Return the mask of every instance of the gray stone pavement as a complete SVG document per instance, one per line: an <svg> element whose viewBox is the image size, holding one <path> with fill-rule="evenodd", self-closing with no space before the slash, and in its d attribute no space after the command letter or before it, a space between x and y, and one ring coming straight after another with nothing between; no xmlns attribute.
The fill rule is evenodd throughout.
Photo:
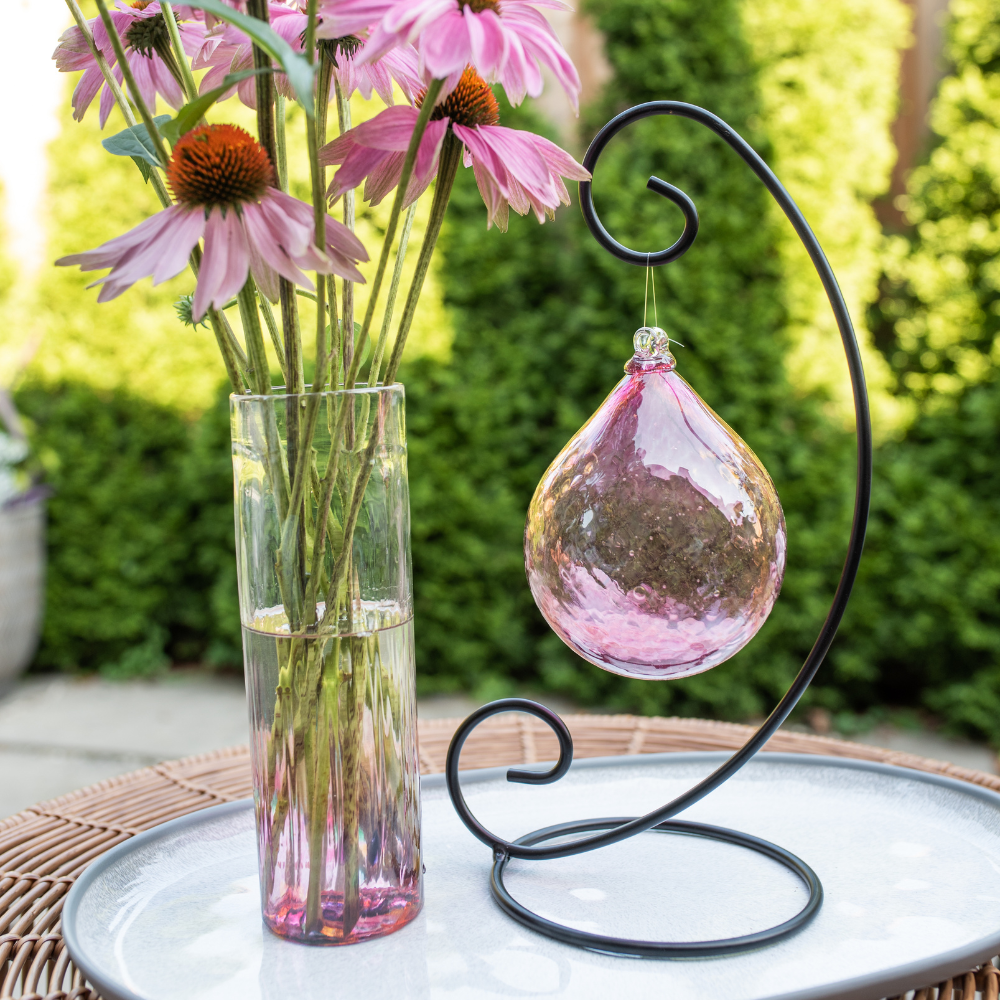
<svg viewBox="0 0 1000 1000"><path fill-rule="evenodd" d="M180 671L153 681L110 682L99 678L33 677L23 680L0 701L0 819L35 803L159 761L196 754L246 742L247 726L244 689L241 680ZM903 731L882 726L859 738L861 742L911 752L997 773L997 757L988 747L947 739L934 733ZM420 700L417 712L424 718L462 717L478 704L473 699L458 695ZM538 698L558 712L573 712L575 707L565 699Z"/></svg>

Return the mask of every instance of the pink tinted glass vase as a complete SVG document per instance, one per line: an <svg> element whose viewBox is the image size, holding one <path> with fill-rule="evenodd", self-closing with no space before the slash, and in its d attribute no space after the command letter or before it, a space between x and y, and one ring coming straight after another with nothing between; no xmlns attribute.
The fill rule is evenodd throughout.
<svg viewBox="0 0 1000 1000"><path fill-rule="evenodd" d="M704 402L675 370L664 331L645 327L636 333L636 354L626 366L626 376L556 458L537 487L528 512L525 536L526 570L534 599L550 626L579 655L610 672L647 679L677 678L705 671L731 657L758 632L778 596L785 565L786 532L778 495L766 471L749 447Z"/></svg>
<svg viewBox="0 0 1000 1000"><path fill-rule="evenodd" d="M414 919L422 905L422 878L408 494L403 389L400 385L313 394L231 397L238 572L250 730L262 908L265 925L282 937L318 944L347 944L390 933ZM290 480L287 463L296 441L288 426L312 406L319 406L312 443L314 469L300 520L280 516ZM371 468L353 535L343 530L352 489L365 465ZM319 561L312 558L323 496L330 495L325 548ZM348 407L345 438L333 440L338 411ZM333 587L335 563L348 560L340 587ZM336 475L336 487L326 493L322 476ZM310 587L312 567L317 570L318 586ZM303 599L316 593L312 609Z"/></svg>

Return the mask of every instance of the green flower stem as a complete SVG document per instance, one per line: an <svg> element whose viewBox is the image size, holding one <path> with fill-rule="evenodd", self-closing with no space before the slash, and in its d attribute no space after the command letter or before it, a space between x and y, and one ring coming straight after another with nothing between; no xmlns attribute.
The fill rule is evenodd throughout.
<svg viewBox="0 0 1000 1000"><path fill-rule="evenodd" d="M251 383L248 372L250 367L249 361L228 320L224 313L219 312L221 325L227 341L236 359L237 365L249 391ZM196 251L201 251L196 246Z"/></svg>
<svg viewBox="0 0 1000 1000"><path fill-rule="evenodd" d="M181 79L180 82L189 102L198 98L197 86L190 67L187 56L184 51L176 19L173 13L171 4L166 0L160 0L160 7L168 32Z"/></svg>
<svg viewBox="0 0 1000 1000"><path fill-rule="evenodd" d="M316 372L316 378L324 385L329 384L331 389L337 389L337 378L340 372L340 319L337 315L337 279L329 273L326 277L326 297L330 310L330 350L326 357L326 364L322 372Z"/></svg>
<svg viewBox="0 0 1000 1000"><path fill-rule="evenodd" d="M285 356L286 387L288 392L301 393L304 387L304 374L296 288L293 283L284 278L279 278L279 298L281 310L283 337Z"/></svg>
<svg viewBox="0 0 1000 1000"><path fill-rule="evenodd" d="M386 303L385 312L379 337L369 371L368 386L374 386L378 384L385 347L404 266L408 242L416 212L416 202L407 211L397 251L395 264Z"/></svg>
<svg viewBox="0 0 1000 1000"><path fill-rule="evenodd" d="M162 138L150 112L146 106L137 87L126 57L122 42L108 11L105 0L96 0L100 16L113 46L118 64L133 102L138 110L161 163L165 167L170 160Z"/></svg>
<svg viewBox="0 0 1000 1000"><path fill-rule="evenodd" d="M346 381L347 374L351 367L355 349L353 333L354 329L354 284L344 279L342 283L342 294L343 334L341 348L341 354L345 376L345 387L352 388ZM341 135L350 130L352 125L350 102L343 93L337 80L335 84L335 92L337 104L339 129ZM353 189L343 193L343 223L353 232L355 228L355 193ZM353 437L353 424L349 425L348 438ZM353 410L349 417L349 423L353 418Z"/></svg>
<svg viewBox="0 0 1000 1000"><path fill-rule="evenodd" d="M264 316L266 326L279 363L284 383L287 387L288 379L285 364L285 353L280 331L277 324L270 301L262 291L258 288L258 298L261 310Z"/></svg>
<svg viewBox="0 0 1000 1000"><path fill-rule="evenodd" d="M352 635L348 641L351 663L351 672L346 685L346 733L342 747L344 796L343 823L344 862L343 934L345 938L352 932L360 915L359 868L358 846L362 748L362 733L367 677L369 640Z"/></svg>
<svg viewBox="0 0 1000 1000"><path fill-rule="evenodd" d="M271 390L269 369L260 325L255 286L250 276L237 296L251 368L254 390L257 395L269 395Z"/></svg>
<svg viewBox="0 0 1000 1000"><path fill-rule="evenodd" d="M432 81L424 98L405 158L399 183L397 187L375 277L373 281L364 320L356 340L358 346L364 343L370 329L392 245L395 238L397 226L415 163L419 145L444 82L436 79ZM353 388L360 365L361 351L357 350L345 379L346 388Z"/></svg>
<svg viewBox="0 0 1000 1000"><path fill-rule="evenodd" d="M267 153L272 165L277 164L276 134L274 108L274 93L273 74L269 72L258 73L255 78L256 112L259 140ZM247 0L246 8L247 14L269 24L268 0ZM255 44L252 48L255 69L270 69L272 65L271 57Z"/></svg>
<svg viewBox="0 0 1000 1000"><path fill-rule="evenodd" d="M240 382L247 392L251 390L251 381L249 375L250 366L247 357L235 336L224 313L209 306L208 314L228 373L236 391L241 392ZM191 253L189 261L193 273L197 279L202 259L201 246L196 244ZM239 383L233 381L233 369L238 373Z"/></svg>
<svg viewBox="0 0 1000 1000"><path fill-rule="evenodd" d="M396 340L386 373L385 384L393 384L430 262L441 228L462 153L461 143L449 133L442 146L434 195L430 216ZM345 543L335 563L330 582L324 619L329 612L333 597L337 595L346 577L350 547L347 540L353 538L364 495L372 470L375 451L378 445L377 424L373 424L352 493L349 508L343 525Z"/></svg>
<svg viewBox="0 0 1000 1000"><path fill-rule="evenodd" d="M285 100L284 96L276 92L275 99L275 116L277 161L276 166L280 189L288 194L287 147L286 143Z"/></svg>
<svg viewBox="0 0 1000 1000"><path fill-rule="evenodd" d="M385 379L386 384L392 384L395 378L435 247L441 230L452 188L462 154L462 143L450 131L446 134L441 150L434 196L427 228L405 305L391 356L387 367Z"/></svg>
<svg viewBox="0 0 1000 1000"><path fill-rule="evenodd" d="M241 375L232 346L228 341L218 311L210 308L208 312L208 317L218 344L234 392L241 394L249 388L249 383L245 383Z"/></svg>
<svg viewBox="0 0 1000 1000"><path fill-rule="evenodd" d="M336 389L339 383L342 332L341 323L337 313L336 290L336 278L330 274L327 278L327 295L330 306L330 321L331 339L328 372L325 382L329 382L331 389Z"/></svg>

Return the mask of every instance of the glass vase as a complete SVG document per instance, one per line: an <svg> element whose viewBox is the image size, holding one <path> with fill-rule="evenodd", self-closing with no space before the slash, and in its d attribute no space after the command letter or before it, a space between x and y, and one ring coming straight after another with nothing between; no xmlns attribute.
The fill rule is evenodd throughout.
<svg viewBox="0 0 1000 1000"><path fill-rule="evenodd" d="M413 919L423 904L404 391L399 384L368 389L231 397L237 555L263 917L268 927L283 937L313 943L344 944L390 933Z"/></svg>

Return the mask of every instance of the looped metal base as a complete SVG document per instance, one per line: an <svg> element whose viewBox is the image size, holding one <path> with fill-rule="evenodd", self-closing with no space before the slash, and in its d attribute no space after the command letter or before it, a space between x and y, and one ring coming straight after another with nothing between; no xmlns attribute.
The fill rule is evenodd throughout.
<svg viewBox="0 0 1000 1000"><path fill-rule="evenodd" d="M752 850L782 864L799 877L809 891L809 899L803 908L791 918L771 928L738 937L704 941L666 942L627 939L591 933L554 922L535 913L513 898L502 879L511 857L502 850L496 850L491 876L491 894L506 914L530 929L567 944L593 951L637 958L695 958L732 954L768 945L794 934L808 924L818 912L823 900L822 884L814 871L797 856L770 842L726 828L686 821L667 821L653 827L651 831L699 837L725 842ZM545 828L523 836L514 842L518 845L533 846L559 837L610 829L632 821L636 817L616 817L572 822Z"/></svg>

